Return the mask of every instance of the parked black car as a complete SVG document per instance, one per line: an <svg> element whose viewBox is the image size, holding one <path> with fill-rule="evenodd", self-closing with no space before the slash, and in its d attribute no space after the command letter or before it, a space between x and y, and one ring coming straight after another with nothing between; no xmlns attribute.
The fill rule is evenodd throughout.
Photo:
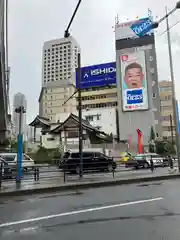
<svg viewBox="0 0 180 240"><path fill-rule="evenodd" d="M12 178L12 170L7 161L0 157L0 168L2 172L0 173L3 179Z"/></svg>
<svg viewBox="0 0 180 240"><path fill-rule="evenodd" d="M152 158L154 165L154 166L159 167L164 167L169 165L168 160L166 157L163 157L155 153L148 153L146 154L139 154L129 159L125 164L126 167L132 167L137 169L140 168L149 168L150 166L150 159Z"/></svg>
<svg viewBox="0 0 180 240"><path fill-rule="evenodd" d="M108 171L110 172L116 169L117 166L112 157L107 156L99 152L83 152L82 156L83 164L83 171ZM80 174L80 159L79 152L65 152L65 153L62 160L60 161L59 168L64 170L67 172Z"/></svg>

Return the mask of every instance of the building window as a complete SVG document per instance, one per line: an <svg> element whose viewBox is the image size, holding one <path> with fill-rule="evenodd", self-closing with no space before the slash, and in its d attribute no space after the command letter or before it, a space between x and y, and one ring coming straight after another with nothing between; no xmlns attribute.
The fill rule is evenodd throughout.
<svg viewBox="0 0 180 240"><path fill-rule="evenodd" d="M172 106L161 106L161 111L172 111Z"/></svg>
<svg viewBox="0 0 180 240"><path fill-rule="evenodd" d="M100 120L101 119L101 115L99 114L97 114L97 120Z"/></svg>
<svg viewBox="0 0 180 240"><path fill-rule="evenodd" d="M171 100L171 96L169 95L167 96L165 96L165 101L170 101Z"/></svg>
<svg viewBox="0 0 180 240"><path fill-rule="evenodd" d="M156 93L152 93L152 98L156 98Z"/></svg>
<svg viewBox="0 0 180 240"><path fill-rule="evenodd" d="M170 86L165 86L161 87L161 85L159 89L160 89L160 92L171 92L172 91L172 87Z"/></svg>
<svg viewBox="0 0 180 240"><path fill-rule="evenodd" d="M90 115L85 117L87 121L93 121L93 116Z"/></svg>

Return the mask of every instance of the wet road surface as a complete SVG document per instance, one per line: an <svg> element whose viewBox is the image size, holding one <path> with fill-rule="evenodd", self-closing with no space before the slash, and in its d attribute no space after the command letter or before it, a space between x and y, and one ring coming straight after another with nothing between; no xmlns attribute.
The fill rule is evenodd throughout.
<svg viewBox="0 0 180 240"><path fill-rule="evenodd" d="M67 192L50 195L39 195L24 197L18 197L10 199L0 199L0 240L6 240L12 239L17 240L25 239L52 240L63 239L68 240L75 239L90 240L94 239L105 240L127 239L140 240L176 240L180 239L180 180L166 181L133 185L119 186L106 188L92 189L74 192Z"/></svg>

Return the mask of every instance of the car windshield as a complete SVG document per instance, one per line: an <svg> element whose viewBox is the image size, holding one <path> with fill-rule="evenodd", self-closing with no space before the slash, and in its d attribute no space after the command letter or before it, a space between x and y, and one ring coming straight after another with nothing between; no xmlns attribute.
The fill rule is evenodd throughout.
<svg viewBox="0 0 180 240"><path fill-rule="evenodd" d="M70 152L65 152L63 158L69 158L70 154Z"/></svg>
<svg viewBox="0 0 180 240"><path fill-rule="evenodd" d="M16 155L0 155L0 157L4 159L5 161L9 162L13 162L15 159Z"/></svg>
<svg viewBox="0 0 180 240"><path fill-rule="evenodd" d="M134 158L134 160L142 160L144 156L142 155L136 155Z"/></svg>

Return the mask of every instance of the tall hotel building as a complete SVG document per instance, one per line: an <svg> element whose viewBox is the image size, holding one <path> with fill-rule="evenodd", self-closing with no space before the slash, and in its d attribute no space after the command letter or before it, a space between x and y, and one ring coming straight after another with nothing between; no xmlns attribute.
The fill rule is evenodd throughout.
<svg viewBox="0 0 180 240"><path fill-rule="evenodd" d="M70 36L71 37L52 40L48 41L44 43L42 57L42 87L39 99L39 115L48 118L55 123L57 114L70 113L76 111L76 98L71 98L66 104L62 104L75 92L75 70L77 66L77 56L80 51L80 47L74 38Z"/></svg>

